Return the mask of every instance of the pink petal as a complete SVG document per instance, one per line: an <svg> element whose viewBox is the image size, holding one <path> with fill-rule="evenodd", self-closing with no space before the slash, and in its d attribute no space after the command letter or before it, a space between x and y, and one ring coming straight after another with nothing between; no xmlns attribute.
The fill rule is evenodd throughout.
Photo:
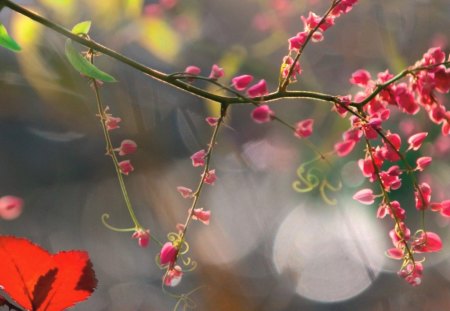
<svg viewBox="0 0 450 311"><path fill-rule="evenodd" d="M349 154L354 148L356 144L356 141L354 140L347 140L345 141L336 143L334 147L335 151L337 152L338 156L343 157Z"/></svg>
<svg viewBox="0 0 450 311"><path fill-rule="evenodd" d="M409 146L407 150L408 150L412 149L416 151L417 150L420 148L425 138L427 137L428 133L426 132L422 132L412 135L408 140Z"/></svg>
<svg viewBox="0 0 450 311"><path fill-rule="evenodd" d="M363 189L359 191L353 196L353 198L363 204L368 205L374 203L375 196L373 195L373 191L370 189Z"/></svg>
<svg viewBox="0 0 450 311"><path fill-rule="evenodd" d="M177 190L181 195L184 198L191 198L192 196L192 192L194 192L190 189L182 186L178 186L177 189Z"/></svg>
<svg viewBox="0 0 450 311"><path fill-rule="evenodd" d="M251 116L256 123L265 123L271 121L273 116L274 116L274 112L270 109L268 105L262 105L257 107L252 111Z"/></svg>
<svg viewBox="0 0 450 311"><path fill-rule="evenodd" d="M163 246L160 253L160 263L161 265L165 265L169 263L173 263L174 262L178 252L177 248L175 248L171 242L166 242Z"/></svg>

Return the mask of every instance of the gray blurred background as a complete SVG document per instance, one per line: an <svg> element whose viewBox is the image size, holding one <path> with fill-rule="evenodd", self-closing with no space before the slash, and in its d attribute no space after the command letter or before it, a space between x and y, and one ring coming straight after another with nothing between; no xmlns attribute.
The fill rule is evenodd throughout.
<svg viewBox="0 0 450 311"><path fill-rule="evenodd" d="M278 123L256 125L250 118L251 106L234 106L219 137L212 162L218 176L217 184L205 188L200 205L213 212L210 226L194 223L187 236L191 249L190 256L199 263L197 270L187 274L174 293L186 293L199 286L204 286L192 296L200 310L319 310L435 310L450 310L450 274L449 221L433 214L427 214L426 229L440 233L445 245L442 252L426 256L423 284L415 289L395 275L401 263L385 258L384 251L391 246L388 234L393 225L390 219L376 220L376 206L364 206L353 201L351 196L362 187L371 187L361 175L355 161L363 155L361 145L346 159L329 158L333 166L325 172L331 181L343 180L343 190L330 196L339 202L334 206L326 205L317 191L304 194L293 191L297 167L316 156L306 146ZM20 218L9 222L0 220L0 233L26 237L53 252L70 249L87 249L100 283L90 299L76 306L73 310L171 310L177 302L161 291L162 272L153 260L160 250L154 242L144 250L129 235L112 232L101 225L100 216L109 212L111 224L120 227L132 227L110 159L106 157L103 136L96 114L95 97L86 80L73 70L64 55L65 38L5 8L0 14L0 19L24 49L18 55L0 48L0 195L10 194L25 198L25 208ZM95 40L149 66L168 73L183 71L187 65L198 65L207 76L212 64L217 63L225 68L224 84L237 74L250 74L267 80L272 91L276 88L280 63L287 50L287 39L304 29L300 18L311 10L320 15L331 1L284 0L179 0L174 7L157 12L156 2L125 0L98 1L42 0L38 1L16 1L68 28L83 20L92 20L91 36ZM135 140L140 148L130 158L136 170L125 179L139 219L160 240L180 222L184 221L190 203L179 196L176 186L196 187L200 171L192 167L189 156L206 145L212 130L204 121L204 117L218 114L218 106L158 82L108 57L98 57L97 65L120 80L102 87L102 97L112 114L122 118L121 128L110 133L116 145L126 138ZM356 69L365 68L374 76L387 68L394 74L413 64L432 46L440 45L449 53L450 2L445 0L360 1L349 14L338 18L335 26L326 32L324 42L309 45L302 58L303 75L291 89L313 90L336 95L356 93L347 80ZM421 131L431 132L422 153L433 156L433 165L419 179L429 180L433 188L433 201L448 200L450 139L440 137L440 129L429 122L424 112L412 118L394 114L387 126L404 134ZM310 117L315 119L315 131L310 140L323 152L329 152L350 124L330 111L330 104L303 100L277 101L272 107L278 116L291 123ZM407 221L412 230L418 229L411 181L405 178L402 189L393 195L409 213ZM417 152L407 156L411 164L421 154ZM450 110L448 96L440 98Z"/></svg>

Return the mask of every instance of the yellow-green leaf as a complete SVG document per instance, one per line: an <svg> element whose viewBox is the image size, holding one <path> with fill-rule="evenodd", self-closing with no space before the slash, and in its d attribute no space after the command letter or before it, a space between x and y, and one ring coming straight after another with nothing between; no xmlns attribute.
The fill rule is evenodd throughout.
<svg viewBox="0 0 450 311"><path fill-rule="evenodd" d="M77 24L72 28L71 32L78 35L81 34L88 34L89 31L91 26L91 21L84 21Z"/></svg>
<svg viewBox="0 0 450 311"><path fill-rule="evenodd" d="M0 23L0 45L15 52L21 51L21 47L19 45L14 39L10 37L6 29L3 24Z"/></svg>
<svg viewBox="0 0 450 311"><path fill-rule="evenodd" d="M65 53L69 61L74 68L79 72L86 76L106 82L116 82L115 78L105 72L102 71L92 64L77 51L74 46L71 39L67 39L65 46Z"/></svg>

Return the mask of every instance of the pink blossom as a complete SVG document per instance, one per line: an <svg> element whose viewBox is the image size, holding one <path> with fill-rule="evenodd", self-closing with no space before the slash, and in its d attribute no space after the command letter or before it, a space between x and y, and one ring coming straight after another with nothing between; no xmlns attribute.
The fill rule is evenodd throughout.
<svg viewBox="0 0 450 311"><path fill-rule="evenodd" d="M120 127L119 124L122 120L121 118L117 118L110 115L111 114L106 114L105 125L107 130L110 131L115 130L115 129Z"/></svg>
<svg viewBox="0 0 450 311"><path fill-rule="evenodd" d="M295 135L296 136L300 138L305 138L311 135L313 131L313 127L314 121L313 119L308 119L301 121L296 124Z"/></svg>
<svg viewBox="0 0 450 311"><path fill-rule="evenodd" d="M353 84L356 85L363 87L366 87L371 79L371 75L370 74L367 70L361 69L359 69L353 73L349 81Z"/></svg>
<svg viewBox="0 0 450 311"><path fill-rule="evenodd" d="M271 121L273 116L274 116L274 112L270 109L268 105L261 105L257 107L252 111L251 116L256 123L265 123Z"/></svg>
<svg viewBox="0 0 450 311"><path fill-rule="evenodd" d="M354 148L354 147L356 144L355 140L348 140L340 142L339 142L334 145L334 150L337 152L338 156L343 157L349 154Z"/></svg>
<svg viewBox="0 0 450 311"><path fill-rule="evenodd" d="M201 69L199 67L195 66L188 66L187 68L186 66L185 73L192 75L199 75L201 71Z"/></svg>
<svg viewBox="0 0 450 311"><path fill-rule="evenodd" d="M375 202L374 201L375 197L372 190L370 189L363 189L359 191L353 196L353 198L363 204L368 205L370 205Z"/></svg>
<svg viewBox="0 0 450 311"><path fill-rule="evenodd" d="M353 5L359 0L341 0L333 9L331 12L331 15L337 17L341 15L341 14L345 14L349 12L352 9Z"/></svg>
<svg viewBox="0 0 450 311"><path fill-rule="evenodd" d="M418 262L413 262L415 263L409 263L398 272L398 276L402 277L409 283L413 286L416 286L421 284L421 279L423 272L423 267L422 263Z"/></svg>
<svg viewBox="0 0 450 311"><path fill-rule="evenodd" d="M203 180L206 184L214 185L215 181L216 181L217 177L215 173L215 169L211 170L209 170L206 174Z"/></svg>
<svg viewBox="0 0 450 311"><path fill-rule="evenodd" d="M450 200L445 200L440 203L440 212L442 216L446 217L450 217Z"/></svg>
<svg viewBox="0 0 450 311"><path fill-rule="evenodd" d="M137 149L137 144L132 140L126 139L122 141L120 147L114 150L117 151L118 151L120 156L122 156L134 153Z"/></svg>
<svg viewBox="0 0 450 311"><path fill-rule="evenodd" d="M391 143L384 141L384 144L381 150L382 157L387 160L394 162L399 160L400 159L399 152L401 145L401 139L399 135L394 133L389 133L386 135L386 139Z"/></svg>
<svg viewBox="0 0 450 311"><path fill-rule="evenodd" d="M150 237L150 231L148 230L139 229L133 233L132 238L137 239L138 239L138 245L143 248L148 246L149 241Z"/></svg>
<svg viewBox="0 0 450 311"><path fill-rule="evenodd" d="M21 215L23 207L23 201L21 198L9 195L0 198L0 218L2 218L6 220L11 220L15 219Z"/></svg>
<svg viewBox="0 0 450 311"><path fill-rule="evenodd" d="M389 214L393 220L396 218L403 221L404 220L406 215L406 211L401 207L399 202L397 201L393 201L389 204L384 203L380 205L377 211L377 218L383 218L387 215Z"/></svg>
<svg viewBox="0 0 450 311"><path fill-rule="evenodd" d="M209 78L212 79L216 80L224 76L224 71L222 67L221 69L218 65L214 64L213 64Z"/></svg>
<svg viewBox="0 0 450 311"><path fill-rule="evenodd" d="M167 286L173 287L178 285L180 282L182 278L183 274L182 269L180 266L177 265L172 268L169 268L163 278L164 285Z"/></svg>
<svg viewBox="0 0 450 311"><path fill-rule="evenodd" d="M401 222L399 227L398 232L394 229L392 229L389 233L390 239L391 237L392 242L395 247L400 248L404 247L406 240L407 242L410 238L411 231L406 226L403 222Z"/></svg>
<svg viewBox="0 0 450 311"><path fill-rule="evenodd" d="M442 242L440 238L436 233L432 232L420 232L420 235L413 241L412 246L412 247L414 251L419 253L428 252L437 252L441 250L442 248Z"/></svg>
<svg viewBox="0 0 450 311"><path fill-rule="evenodd" d="M420 109L420 107L416 101L413 94L412 93L407 87L405 83L401 83L397 85L396 85L394 93L396 102L401 109L403 111L409 114L413 115L417 113Z"/></svg>
<svg viewBox="0 0 450 311"><path fill-rule="evenodd" d="M177 190L181 195L184 198L191 198L192 196L192 192L194 192L190 189L182 186L178 186L177 189Z"/></svg>
<svg viewBox="0 0 450 311"><path fill-rule="evenodd" d="M282 68L283 68L281 75L283 79L286 79L288 76L291 69L292 65L294 61L293 60L290 56L285 56L283 59L283 64ZM290 78L291 81L294 82L296 81L296 75L299 74L297 75L301 74L302 70L300 65L299 62L296 62L292 71Z"/></svg>
<svg viewBox="0 0 450 311"><path fill-rule="evenodd" d="M419 185L418 190L415 190L415 197L416 209L420 210L424 210L429 206L431 198L431 192L432 192L431 188L428 183L424 182Z"/></svg>
<svg viewBox="0 0 450 311"><path fill-rule="evenodd" d="M408 140L409 146L407 150L412 150L410 149L417 151L421 146L425 138L427 137L428 133L426 132L423 132L412 135Z"/></svg>
<svg viewBox="0 0 450 311"><path fill-rule="evenodd" d="M213 127L217 125L219 118L215 117L208 117L205 119L208 124L209 125Z"/></svg>
<svg viewBox="0 0 450 311"><path fill-rule="evenodd" d="M211 211L204 211L203 208L198 208L200 209L194 209L192 217L192 219L201 221L203 223L206 225L209 225L211 213Z"/></svg>
<svg viewBox="0 0 450 311"><path fill-rule="evenodd" d="M315 32L314 32L311 38L312 42L320 42L324 40L324 36L322 32L318 31L317 31Z"/></svg>
<svg viewBox="0 0 450 311"><path fill-rule="evenodd" d="M191 156L192 164L194 167L203 166L205 165L205 159L206 153L204 149L198 151Z"/></svg>
<svg viewBox="0 0 450 311"><path fill-rule="evenodd" d="M173 265L172 264L174 263L178 253L178 249L171 243L173 242L166 242L162 247L160 254L160 264L163 266L167 264Z"/></svg>
<svg viewBox="0 0 450 311"><path fill-rule="evenodd" d="M317 15L314 13L310 11L308 17L306 18L303 16L301 16L301 18L303 22L305 31L309 31L313 29L318 25L322 18L322 17Z"/></svg>
<svg viewBox="0 0 450 311"><path fill-rule="evenodd" d="M301 32L296 35L297 36L292 37L288 40L289 44L289 50L292 51L297 51L303 46L306 41L308 34L307 32Z"/></svg>
<svg viewBox="0 0 450 311"><path fill-rule="evenodd" d="M416 160L416 162L417 166L415 170L422 171L431 164L432 160L432 158L430 157L424 156L426 157L421 157Z"/></svg>
<svg viewBox="0 0 450 311"><path fill-rule="evenodd" d="M446 68L439 67L434 74L435 82L435 88L438 92L443 93L448 93L450 90L450 68L444 69Z"/></svg>
<svg viewBox="0 0 450 311"><path fill-rule="evenodd" d="M134 171L134 168L131 163L130 160L125 160L118 163L119 167L120 170L122 174L127 175L131 172Z"/></svg>
<svg viewBox="0 0 450 311"><path fill-rule="evenodd" d="M241 91L245 89L253 80L253 76L249 75L242 75L240 76L234 77L232 80L232 84L235 89L239 91Z"/></svg>
<svg viewBox="0 0 450 311"><path fill-rule="evenodd" d="M393 259L397 259L398 260L403 258L403 250L396 248L391 248L386 251L386 255L391 258Z"/></svg>
<svg viewBox="0 0 450 311"><path fill-rule="evenodd" d="M267 88L266 81L263 79L262 78L259 82L250 87L247 91L248 95L253 98L256 97L261 97L269 93Z"/></svg>

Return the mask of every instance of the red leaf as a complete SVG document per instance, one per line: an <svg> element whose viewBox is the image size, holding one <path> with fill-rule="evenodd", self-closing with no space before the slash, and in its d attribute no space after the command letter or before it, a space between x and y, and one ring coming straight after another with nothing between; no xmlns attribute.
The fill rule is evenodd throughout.
<svg viewBox="0 0 450 311"><path fill-rule="evenodd" d="M53 255L26 239L22 238L0 236L0 287L19 305L26 310L39 311L60 311L88 298L95 289L97 282L87 251L74 251L60 252Z"/></svg>

